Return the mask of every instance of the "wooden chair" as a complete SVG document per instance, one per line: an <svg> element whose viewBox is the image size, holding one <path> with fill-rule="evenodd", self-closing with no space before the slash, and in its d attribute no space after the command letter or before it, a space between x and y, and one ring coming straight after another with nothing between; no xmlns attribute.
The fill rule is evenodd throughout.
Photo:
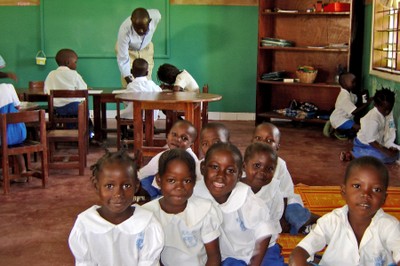
<svg viewBox="0 0 400 266"><path fill-rule="evenodd" d="M44 81L29 81L29 84L28 91L34 93L44 93Z"/></svg>
<svg viewBox="0 0 400 266"><path fill-rule="evenodd" d="M22 154L39 153L41 158L41 171L37 177L42 178L42 187L45 187L48 176L48 161L47 152L46 131L45 110L40 110L36 111L29 111L5 114L0 114L0 125L2 160L3 189L5 194L8 194L10 190L10 180L20 177L17 175L10 174L9 156L19 155ZM20 144L9 146L3 144L7 142L7 124L21 123L20 122L24 123L35 124L39 129L40 140L38 141L27 140Z"/></svg>
<svg viewBox="0 0 400 266"><path fill-rule="evenodd" d="M134 142L127 140L129 132L127 131L129 131L133 134L132 130L129 130L129 127L133 127L134 123L134 119L129 119L121 118L120 115L121 109L121 105L125 105L124 104L121 100L116 100L117 110L116 120L117 122L117 149L119 150L121 147L121 140L124 139L123 141L125 144L132 143Z"/></svg>
<svg viewBox="0 0 400 266"><path fill-rule="evenodd" d="M51 128L47 134L48 141L49 167L52 168L61 168L65 169L74 167L79 168L79 175L84 175L84 170L87 164L87 156L89 144L88 125L88 94L87 90L78 90L74 91L70 90L54 90L50 92L49 103L49 119L51 124ZM78 109L78 116L74 117L70 116L66 117L57 115L54 109L54 98L68 98L72 98L85 98L85 100L80 103ZM74 154L69 153L65 154L56 153L55 149L57 143L69 143L67 144L75 143L77 144L78 152ZM66 128L66 124L70 124L69 123L77 125L77 128L71 129Z"/></svg>

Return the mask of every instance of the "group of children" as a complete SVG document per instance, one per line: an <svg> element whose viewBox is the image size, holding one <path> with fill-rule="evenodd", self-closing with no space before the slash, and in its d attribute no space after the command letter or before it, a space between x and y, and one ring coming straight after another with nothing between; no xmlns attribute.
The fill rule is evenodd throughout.
<svg viewBox="0 0 400 266"><path fill-rule="evenodd" d="M324 135L329 136L332 132L338 139L343 139L354 138L352 151L347 151L341 152L340 157L341 161L347 161L364 156L372 156L386 163L393 163L400 159L400 146L395 144L396 134L395 124L392 110L395 102L395 93L389 89L383 88L377 91L373 97L369 98L365 95L357 107L357 95L356 77L351 73L340 74L339 81L341 89L335 104L335 108L324 128ZM373 102L374 106L368 113L363 116L360 114ZM353 118L358 115L360 119L360 124L356 123Z"/></svg>
<svg viewBox="0 0 400 266"><path fill-rule="evenodd" d="M70 235L69 242L77 264L124 265L285 265L277 240L282 232L308 234L293 251L290 260L290 265L307 265L315 253L327 246L320 265L400 265L400 225L397 219L385 213L381 208L385 200L389 174L382 162L373 157L362 157L351 162L347 169L341 191L347 205L319 218L304 207L300 197L294 193L293 182L284 161L277 155L280 145L280 133L278 128L270 123L262 123L255 128L250 144L246 149L243 158L239 149L229 141L230 137L229 131L222 123L210 123L204 126L200 133L200 140L203 157L200 161L190 149L197 135L195 127L189 121L179 120L173 126L167 138L168 149L153 158L150 163L137 171L135 163L123 150L105 155L94 165L92 181L100 198L101 206L94 206L79 215ZM147 188L154 189L153 200L141 206L131 202L142 181L148 179Z"/></svg>

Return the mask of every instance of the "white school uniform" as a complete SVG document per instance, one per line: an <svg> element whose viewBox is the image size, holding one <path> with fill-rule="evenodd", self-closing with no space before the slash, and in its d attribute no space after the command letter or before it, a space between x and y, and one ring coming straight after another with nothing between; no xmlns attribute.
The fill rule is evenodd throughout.
<svg viewBox="0 0 400 266"><path fill-rule="evenodd" d="M278 180L280 183L279 187L284 197L288 199L287 204L297 203L304 207L303 202L300 196L300 195L294 193L294 186L292 178L287 168L286 162L281 158L279 156L278 159L277 164L273 178L274 179Z"/></svg>
<svg viewBox="0 0 400 266"><path fill-rule="evenodd" d="M360 123L361 127L357 134L357 137L360 142L366 145L372 142L377 141L379 144L384 145L385 126L386 122L386 118L380 113L376 107L372 108L364 117L360 119Z"/></svg>
<svg viewBox="0 0 400 266"><path fill-rule="evenodd" d="M160 254L164 244L164 234L161 226L153 213L138 206L135 206L135 211L133 215L125 221L117 225L111 223L101 217L97 210L100 206L95 205L78 215L78 217L70 234L69 239L69 246L75 258L75 265L141 265L145 266L150 265L159 265Z"/></svg>
<svg viewBox="0 0 400 266"><path fill-rule="evenodd" d="M363 266L388 265L392 263L396 263L400 261L400 223L396 218L386 213L381 209L378 210L364 234L362 238L359 246L352 228L348 220L348 207L346 204L344 207L336 209L318 219L316 226L298 245L307 251L311 256L328 245L319 264L322 265L330 265L353 266L358 265Z"/></svg>
<svg viewBox="0 0 400 266"><path fill-rule="evenodd" d="M80 74L75 70L73 70L65 66L60 66L55 70L51 71L48 75L45 80L44 87L44 92L49 95L51 90L87 90L87 85L84 81ZM81 102L84 98L55 98L54 101L54 107L61 107L73 102Z"/></svg>
<svg viewBox="0 0 400 266"><path fill-rule="evenodd" d="M274 222L275 229L277 233L272 235L269 245L270 248L275 244L282 230L280 223L280 219L282 218L284 211L284 198L279 188L279 181L275 179L271 179L273 180L267 185L262 187L255 195L263 201L269 212L270 219Z"/></svg>
<svg viewBox="0 0 400 266"><path fill-rule="evenodd" d="M223 222L221 228L221 235L219 239L222 259L223 260L229 257L237 259L249 263L253 253L256 241L273 235L278 233L274 225L269 216L264 203L260 199L255 196L250 187L245 184L238 182L226 202L222 204L218 204L212 196L203 181L200 181L195 184L194 195L213 200L222 212L223 218Z"/></svg>
<svg viewBox="0 0 400 266"><path fill-rule="evenodd" d="M159 198L148 203L142 206L153 212L160 222L164 230L165 236L165 241L164 248L161 254L161 260L163 265L168 266L183 265L191 266L204 265L207 261L207 256L204 244L211 242L218 238L220 234L219 228L222 222L222 217L211 201L193 196L187 202L186 210L178 214L169 214L163 211L159 203Z"/></svg>
<svg viewBox="0 0 400 266"><path fill-rule="evenodd" d="M339 127L344 123L349 120L352 120L353 118L352 112L357 109L356 105L355 104L357 101L357 96L343 88L341 88L340 92L336 100L335 107L335 108L330 117L330 121L333 128L335 128L335 129Z"/></svg>
<svg viewBox="0 0 400 266"><path fill-rule="evenodd" d="M178 86L182 88L183 88L184 91L199 91L199 87L197 83L193 77L185 70L184 70L179 74L178 74L175 81L174 86Z"/></svg>

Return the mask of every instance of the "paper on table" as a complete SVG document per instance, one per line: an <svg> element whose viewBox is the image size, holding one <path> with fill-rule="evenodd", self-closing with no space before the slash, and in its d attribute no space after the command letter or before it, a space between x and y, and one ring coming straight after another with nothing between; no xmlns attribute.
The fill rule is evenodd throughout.
<svg viewBox="0 0 400 266"><path fill-rule="evenodd" d="M100 94L104 91L102 90L94 90L90 89L89 91L88 89L88 94Z"/></svg>
<svg viewBox="0 0 400 266"><path fill-rule="evenodd" d="M113 90L112 93L115 94L125 93L130 92L125 89L122 90Z"/></svg>

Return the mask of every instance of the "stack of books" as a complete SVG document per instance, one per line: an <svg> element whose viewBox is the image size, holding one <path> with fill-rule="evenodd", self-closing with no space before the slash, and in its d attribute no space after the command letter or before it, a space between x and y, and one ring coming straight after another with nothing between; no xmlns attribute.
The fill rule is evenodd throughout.
<svg viewBox="0 0 400 266"><path fill-rule="evenodd" d="M292 47L295 45L294 42L288 40L272 38L264 37L261 41L261 46L265 47L270 46L287 47Z"/></svg>

